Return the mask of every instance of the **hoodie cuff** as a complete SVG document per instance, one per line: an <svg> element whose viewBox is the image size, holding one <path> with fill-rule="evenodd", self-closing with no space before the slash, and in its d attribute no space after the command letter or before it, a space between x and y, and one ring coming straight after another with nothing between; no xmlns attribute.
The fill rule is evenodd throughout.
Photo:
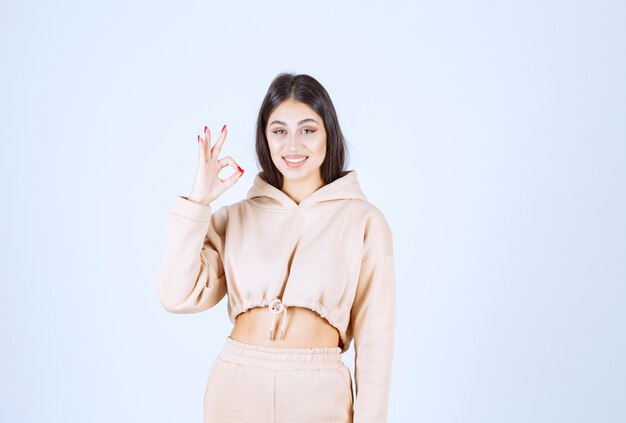
<svg viewBox="0 0 626 423"><path fill-rule="evenodd" d="M210 205L206 206L189 200L186 196L178 195L175 200L170 210L173 213L192 220L206 222L210 221L212 210Z"/></svg>

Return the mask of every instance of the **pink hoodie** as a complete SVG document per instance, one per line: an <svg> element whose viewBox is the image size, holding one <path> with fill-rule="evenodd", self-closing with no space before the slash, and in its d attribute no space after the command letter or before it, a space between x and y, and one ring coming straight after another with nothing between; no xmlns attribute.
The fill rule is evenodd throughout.
<svg viewBox="0 0 626 423"><path fill-rule="evenodd" d="M339 347L345 352L353 338L355 353L355 393L354 422L386 422L393 353L396 297L392 232L382 212L367 200L360 188L355 170L351 170L331 183L321 187L297 204L288 195L261 179L263 171L257 174L245 200L217 209L193 202L182 196L177 196L169 213L165 249L158 280L158 292L162 306L172 313L195 313L210 309L228 295L228 313L233 325L238 314L252 307L268 307L272 301L282 302L287 316L289 306L305 307L315 311L337 329L340 335Z"/></svg>

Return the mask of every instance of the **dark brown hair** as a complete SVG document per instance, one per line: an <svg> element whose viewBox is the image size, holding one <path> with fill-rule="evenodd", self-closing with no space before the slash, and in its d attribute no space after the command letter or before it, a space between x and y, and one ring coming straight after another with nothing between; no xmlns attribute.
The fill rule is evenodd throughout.
<svg viewBox="0 0 626 423"><path fill-rule="evenodd" d="M281 189L283 181L283 176L273 163L271 156L265 131L270 114L284 101L292 99L306 104L322 117L327 141L325 158L320 167L321 177L325 185L348 173L344 169L346 162L347 151L344 137L341 131L334 106L326 89L314 78L306 74L280 73L273 80L261 105L257 119L256 142L256 152L258 162L263 171L261 177L276 188Z"/></svg>

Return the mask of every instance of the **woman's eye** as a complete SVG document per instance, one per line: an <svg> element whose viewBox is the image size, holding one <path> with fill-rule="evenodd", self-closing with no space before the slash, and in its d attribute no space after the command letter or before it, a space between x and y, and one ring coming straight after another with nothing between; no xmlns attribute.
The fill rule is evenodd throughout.
<svg viewBox="0 0 626 423"><path fill-rule="evenodd" d="M316 132L316 130L306 129L306 128L302 130L306 133L312 133ZM274 132L272 133L278 134L283 133L286 131L281 129L281 130L272 131ZM307 131L309 132L305 132Z"/></svg>

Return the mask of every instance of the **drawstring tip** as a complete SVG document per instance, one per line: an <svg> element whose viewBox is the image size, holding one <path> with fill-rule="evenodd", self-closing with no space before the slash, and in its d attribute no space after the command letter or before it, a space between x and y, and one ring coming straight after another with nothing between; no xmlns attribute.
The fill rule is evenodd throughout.
<svg viewBox="0 0 626 423"><path fill-rule="evenodd" d="M279 340L283 340L284 329L286 321L287 313L287 306L285 306L279 298L275 298L275 299L271 301L268 307L269 310L272 315L272 320L270 325L269 340L273 340L273 337L275 325L275 320L278 313L284 313L280 329L279 336Z"/></svg>

